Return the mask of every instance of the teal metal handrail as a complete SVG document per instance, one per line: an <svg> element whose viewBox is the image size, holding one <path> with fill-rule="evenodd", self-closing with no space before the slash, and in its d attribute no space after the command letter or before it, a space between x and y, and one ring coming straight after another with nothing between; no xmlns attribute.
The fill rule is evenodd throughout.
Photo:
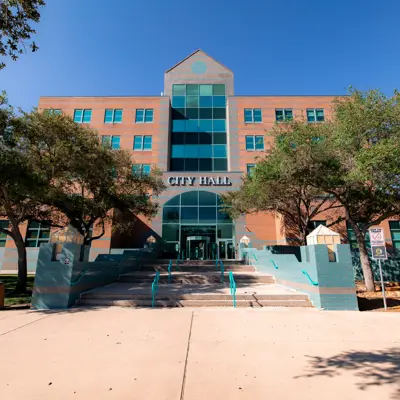
<svg viewBox="0 0 400 400"><path fill-rule="evenodd" d="M79 274L76 280L75 281L71 281L70 285L73 286L79 283L85 274L88 270L89 269L84 269L86 270L82 270Z"/></svg>
<svg viewBox="0 0 400 400"><path fill-rule="evenodd" d="M158 290L159 281L160 273L159 271L156 271L156 274L152 284L152 307L155 307L155 300L156 294Z"/></svg>
<svg viewBox="0 0 400 400"><path fill-rule="evenodd" d="M229 272L230 286L230 294L232 295L233 301L233 307L236 308L236 284L233 273L232 271Z"/></svg>
<svg viewBox="0 0 400 400"><path fill-rule="evenodd" d="M255 260L258 261L258 259L254 253L252 255Z"/></svg>
<svg viewBox="0 0 400 400"><path fill-rule="evenodd" d="M168 283L171 283L171 274L172 264L172 260L170 260L168 268Z"/></svg>
<svg viewBox="0 0 400 400"><path fill-rule="evenodd" d="M302 272L308 279L310 283L314 286L319 286L319 283L313 280L307 272L308 271L302 270Z"/></svg>
<svg viewBox="0 0 400 400"><path fill-rule="evenodd" d="M274 261L272 260L270 260L273 265L275 269L278 269L278 267Z"/></svg>
<svg viewBox="0 0 400 400"><path fill-rule="evenodd" d="M219 268L219 260L217 256L216 261L216 270L220 269Z"/></svg>
<svg viewBox="0 0 400 400"><path fill-rule="evenodd" d="M220 261L220 265L221 277L221 283L224 283L224 271L225 273L224 265L222 261Z"/></svg>

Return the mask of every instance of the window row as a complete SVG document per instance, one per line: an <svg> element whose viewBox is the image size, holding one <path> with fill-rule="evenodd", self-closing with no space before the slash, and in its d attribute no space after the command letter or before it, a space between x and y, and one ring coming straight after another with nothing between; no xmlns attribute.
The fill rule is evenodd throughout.
<svg viewBox="0 0 400 400"><path fill-rule="evenodd" d="M213 132L215 133L203 132L199 133L195 132L173 132L171 136L171 145L198 144L227 144L227 134L224 132Z"/></svg>
<svg viewBox="0 0 400 400"><path fill-rule="evenodd" d="M171 157L174 158L227 158L227 150L226 145L172 145Z"/></svg>
<svg viewBox="0 0 400 400"><path fill-rule="evenodd" d="M122 123L123 119L123 109L106 109L104 116L104 123L108 123L112 124L117 123ZM137 109L135 115L135 123L152 123L154 119L154 109ZM90 123L92 118L92 109L74 109L74 122L79 123ZM57 114L61 113L61 110L44 110L53 114Z"/></svg>
<svg viewBox="0 0 400 400"><path fill-rule="evenodd" d="M222 207L210 207L183 206L179 207L163 207L163 223L208 223L212 224L221 223L230 223L232 222L228 214L224 212Z"/></svg>
<svg viewBox="0 0 400 400"><path fill-rule="evenodd" d="M172 96L172 107L175 108L213 108L211 107L218 108L226 108L226 96Z"/></svg>
<svg viewBox="0 0 400 400"><path fill-rule="evenodd" d="M222 172L227 171L228 164L226 158L171 158L170 163L170 170L176 172L185 172L183 171L192 172L208 172L212 171L217 172Z"/></svg>
<svg viewBox="0 0 400 400"><path fill-rule="evenodd" d="M148 151L152 150L152 136L134 136L133 150L140 151ZM103 135L101 141L102 139L102 145L111 149L116 150L120 149L120 136Z"/></svg>
<svg viewBox="0 0 400 400"><path fill-rule="evenodd" d="M224 108L180 108L172 110L172 120L197 119L213 119L217 120L226 119L226 109Z"/></svg>
<svg viewBox="0 0 400 400"><path fill-rule="evenodd" d="M244 111L244 119L245 123L262 123L262 109L258 108L245 108ZM321 122L325 121L324 108L316 108L314 109L306 109L307 122ZM280 109L275 109L275 118L277 122L288 121L293 120L293 109L289 108L284 108Z"/></svg>
<svg viewBox="0 0 400 400"><path fill-rule="evenodd" d="M206 119L202 120L196 119L189 119L185 120L183 119L179 120L172 120L172 132L226 132L226 120L218 120Z"/></svg>
<svg viewBox="0 0 400 400"><path fill-rule="evenodd" d="M249 151L253 151L264 150L264 136L259 136L255 135L257 136L246 136L246 150Z"/></svg>
<svg viewBox="0 0 400 400"><path fill-rule="evenodd" d="M132 167L132 173L136 175L150 175L151 171L151 165L149 164L133 164Z"/></svg>
<svg viewBox="0 0 400 400"><path fill-rule="evenodd" d="M188 96L198 95L203 96L218 96L226 94L225 89L225 85L223 84L173 84L172 91L173 95Z"/></svg>

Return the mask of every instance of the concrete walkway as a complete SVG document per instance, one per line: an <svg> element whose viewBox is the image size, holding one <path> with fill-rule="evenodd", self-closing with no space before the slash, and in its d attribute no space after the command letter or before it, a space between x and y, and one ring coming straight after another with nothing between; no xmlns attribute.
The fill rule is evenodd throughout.
<svg viewBox="0 0 400 400"><path fill-rule="evenodd" d="M310 309L271 308L251 309L138 309L113 307L93 309L77 309L61 312L0 311L0 399L8 400L87 399L188 400L285 399L380 399L400 399L400 314L391 313L327 312Z"/></svg>

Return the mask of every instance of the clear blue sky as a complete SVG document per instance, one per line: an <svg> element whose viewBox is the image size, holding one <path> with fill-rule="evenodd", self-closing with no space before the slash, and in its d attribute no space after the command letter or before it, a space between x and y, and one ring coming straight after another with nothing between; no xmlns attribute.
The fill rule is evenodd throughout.
<svg viewBox="0 0 400 400"><path fill-rule="evenodd" d="M0 89L6 89L11 103L27 110L37 105L40 95L159 95L163 88L163 73L199 47L235 72L235 94L344 94L350 84L360 89L379 88L389 95L395 87L400 88L400 33L399 26L400 0L245 0L139 0L47 0L48 5L42 11L42 20L38 26L36 40L41 50L23 56L16 62L8 61L6 69L0 72Z"/></svg>

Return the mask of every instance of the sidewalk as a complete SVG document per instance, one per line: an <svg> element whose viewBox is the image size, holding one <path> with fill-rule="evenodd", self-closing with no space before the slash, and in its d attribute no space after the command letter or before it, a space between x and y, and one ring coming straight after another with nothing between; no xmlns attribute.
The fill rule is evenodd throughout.
<svg viewBox="0 0 400 400"><path fill-rule="evenodd" d="M138 309L113 307L92 309L75 309L63 312L0 311L0 399L11 400L26 399L28 394L30 400L65 399L210 400L263 399L342 399L400 399L400 315L395 313L324 312L313 309L264 308L258 309Z"/></svg>

